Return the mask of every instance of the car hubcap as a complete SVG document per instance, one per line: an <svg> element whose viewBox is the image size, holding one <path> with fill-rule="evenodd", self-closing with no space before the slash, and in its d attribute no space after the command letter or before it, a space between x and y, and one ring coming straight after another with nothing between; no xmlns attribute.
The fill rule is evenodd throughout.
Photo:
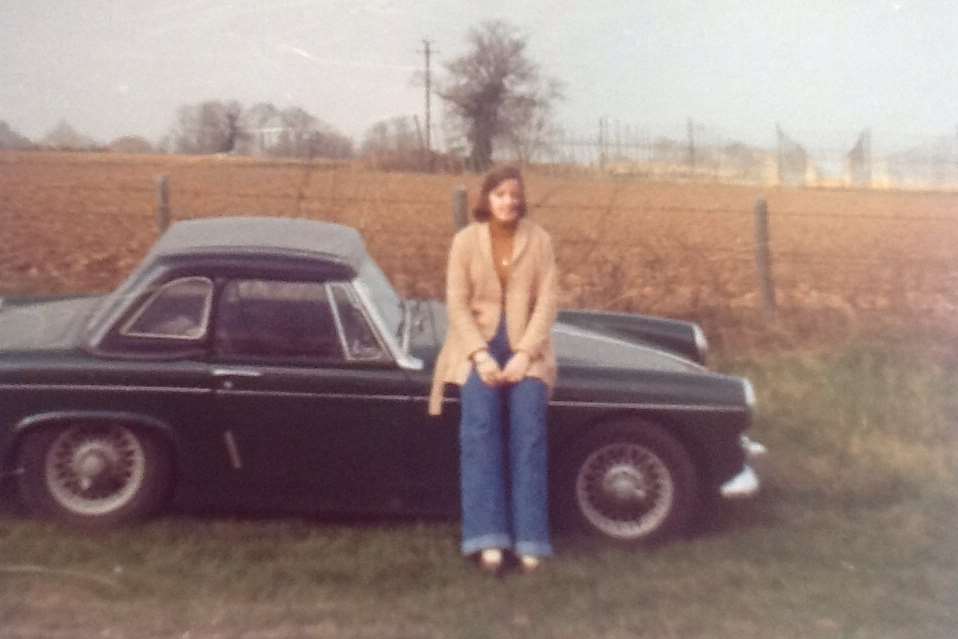
<svg viewBox="0 0 958 639"><path fill-rule="evenodd" d="M116 449L105 446L100 442L89 442L79 447L77 451L72 455L72 471L78 480L82 490L89 491L95 484L100 485L106 484L121 471Z"/></svg>
<svg viewBox="0 0 958 639"><path fill-rule="evenodd" d="M145 453L139 440L130 430L122 426L74 426L58 434L48 452L45 467L47 482L52 496L63 507L80 515L102 515L113 511L129 502L141 485L145 474Z"/></svg>
<svg viewBox="0 0 958 639"><path fill-rule="evenodd" d="M581 466L576 481L576 495L579 506L586 519L602 533L618 539L633 540L648 535L661 525L671 510L674 492L671 474L662 459L646 447L636 443L622 442L607 445L592 452Z"/></svg>
<svg viewBox="0 0 958 639"><path fill-rule="evenodd" d="M641 502L647 497L648 493L641 475L634 466L623 464L618 464L607 469L602 479L601 486L604 498L624 505Z"/></svg>

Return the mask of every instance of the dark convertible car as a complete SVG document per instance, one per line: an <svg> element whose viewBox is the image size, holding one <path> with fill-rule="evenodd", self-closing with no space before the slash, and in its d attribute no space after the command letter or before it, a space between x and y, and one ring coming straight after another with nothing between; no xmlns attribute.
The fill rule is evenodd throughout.
<svg viewBox="0 0 958 639"><path fill-rule="evenodd" d="M233 217L177 222L160 238L140 267L111 295L0 304L0 478L17 481L21 498L34 513L88 528L111 525L152 514L171 498L182 509L238 509L244 511L458 514L458 400L456 387L448 387L442 417L426 415L432 365L446 330L445 309L435 301L401 299L366 250L360 234L346 226L296 219ZM628 314L563 311L553 332L561 374L550 403L550 475L554 517L626 543L660 538L687 525L700 505L717 496L749 496L759 488L747 459L762 447L746 438L755 399L749 381L705 369L705 338L695 324Z"/></svg>

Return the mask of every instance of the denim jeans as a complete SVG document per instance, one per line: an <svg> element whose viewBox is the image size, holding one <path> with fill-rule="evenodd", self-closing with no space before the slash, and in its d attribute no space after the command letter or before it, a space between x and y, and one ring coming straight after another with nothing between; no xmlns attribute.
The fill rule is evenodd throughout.
<svg viewBox="0 0 958 639"><path fill-rule="evenodd" d="M545 556L553 554L549 537L547 473L546 416L549 390L541 380L528 377L515 384L497 387L486 386L474 369L461 389L461 416L460 431L463 555L489 548L510 549L521 555ZM512 355L503 318L489 347L490 353L503 368Z"/></svg>

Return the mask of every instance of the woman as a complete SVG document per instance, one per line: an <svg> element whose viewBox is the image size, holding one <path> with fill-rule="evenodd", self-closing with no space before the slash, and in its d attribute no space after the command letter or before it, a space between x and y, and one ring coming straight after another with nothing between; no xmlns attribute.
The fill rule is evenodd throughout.
<svg viewBox="0 0 958 639"><path fill-rule="evenodd" d="M514 552L524 572L538 568L541 558L552 554L548 521L546 419L548 397L556 379L556 363L550 335L557 311L557 275L551 239L544 229L527 219L522 175L515 167L501 167L485 176L474 214L475 222L460 231L453 239L447 271L447 306L449 326L445 343L437 359L429 413L439 414L445 383L461 385L460 440L463 529L462 554L477 554L481 568L497 573L503 565L503 551Z"/></svg>

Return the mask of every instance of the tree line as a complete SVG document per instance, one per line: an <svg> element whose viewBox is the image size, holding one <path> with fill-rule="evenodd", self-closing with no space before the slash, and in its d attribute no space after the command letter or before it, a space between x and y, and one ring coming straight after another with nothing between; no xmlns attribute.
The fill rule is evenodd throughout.
<svg viewBox="0 0 958 639"><path fill-rule="evenodd" d="M442 130L446 152L436 153L426 147L418 117L401 116L377 122L367 129L357 149L352 139L298 105L280 109L267 101L245 107L235 100L210 100L178 107L169 131L155 144L137 135L122 136L105 145L75 131L65 120L35 143L0 121L0 149L112 150L129 153L236 154L282 157L344 159L362 157L381 168L430 169L470 168L483 171L499 156L526 163L545 150L554 133L553 106L562 96L560 82L544 74L527 53L528 37L506 21L489 21L469 30L466 53L444 64L446 74L436 81L434 91L445 109Z"/></svg>

